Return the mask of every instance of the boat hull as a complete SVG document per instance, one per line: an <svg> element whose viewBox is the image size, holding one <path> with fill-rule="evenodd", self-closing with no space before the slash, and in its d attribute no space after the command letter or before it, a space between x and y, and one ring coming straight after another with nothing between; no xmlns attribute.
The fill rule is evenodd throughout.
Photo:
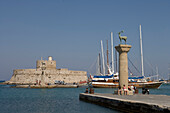
<svg viewBox="0 0 170 113"><path fill-rule="evenodd" d="M160 82L148 82L144 83L140 82L142 83L134 82L130 82L129 85L133 85L138 88L143 88L141 87L150 88L159 88L160 87L162 83ZM100 82L95 82L91 84L93 85L92 86L95 88L118 88L119 87L119 83L106 83L102 82L104 83Z"/></svg>

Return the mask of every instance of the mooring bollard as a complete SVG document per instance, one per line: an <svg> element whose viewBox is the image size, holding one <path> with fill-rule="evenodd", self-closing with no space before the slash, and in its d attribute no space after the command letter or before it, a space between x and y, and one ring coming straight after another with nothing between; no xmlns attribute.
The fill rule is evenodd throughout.
<svg viewBox="0 0 170 113"><path fill-rule="evenodd" d="M90 92L88 93L93 94L94 94L94 89L92 88L90 88Z"/></svg>
<svg viewBox="0 0 170 113"><path fill-rule="evenodd" d="M135 94L138 94L138 89L135 89Z"/></svg>

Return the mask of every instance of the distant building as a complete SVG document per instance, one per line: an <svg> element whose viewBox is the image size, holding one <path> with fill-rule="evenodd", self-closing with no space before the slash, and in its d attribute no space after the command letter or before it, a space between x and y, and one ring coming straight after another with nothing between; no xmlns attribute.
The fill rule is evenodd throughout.
<svg viewBox="0 0 170 113"><path fill-rule="evenodd" d="M36 64L36 69L17 69L13 71L13 73L12 77L9 82L9 83L24 84L33 84L37 82L37 81L41 81L41 84L45 84L49 83L54 84L56 80L57 81L64 81L66 83L78 83L82 81L87 81L87 72L85 71L76 71L65 69L56 69L56 61L51 59L53 58L51 56L47 58L49 59L47 60L42 60L42 59L37 61Z"/></svg>

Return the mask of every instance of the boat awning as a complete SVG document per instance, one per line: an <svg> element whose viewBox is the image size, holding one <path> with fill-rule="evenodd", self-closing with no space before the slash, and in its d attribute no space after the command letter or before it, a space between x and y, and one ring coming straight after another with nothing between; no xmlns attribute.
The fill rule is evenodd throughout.
<svg viewBox="0 0 170 113"><path fill-rule="evenodd" d="M138 77L128 77L128 79L143 79L144 77L145 76L142 76Z"/></svg>
<svg viewBox="0 0 170 113"><path fill-rule="evenodd" d="M106 76L100 76L94 75L93 78L112 78L113 77L113 73L112 75Z"/></svg>

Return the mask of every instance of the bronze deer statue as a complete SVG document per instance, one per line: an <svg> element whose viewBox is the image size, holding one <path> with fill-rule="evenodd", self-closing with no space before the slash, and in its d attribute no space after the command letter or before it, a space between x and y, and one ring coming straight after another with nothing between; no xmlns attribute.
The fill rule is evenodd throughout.
<svg viewBox="0 0 170 113"><path fill-rule="evenodd" d="M122 38L125 42L126 45L127 36L121 36L121 33L125 32L123 30L117 34L119 34L120 43L122 44Z"/></svg>

